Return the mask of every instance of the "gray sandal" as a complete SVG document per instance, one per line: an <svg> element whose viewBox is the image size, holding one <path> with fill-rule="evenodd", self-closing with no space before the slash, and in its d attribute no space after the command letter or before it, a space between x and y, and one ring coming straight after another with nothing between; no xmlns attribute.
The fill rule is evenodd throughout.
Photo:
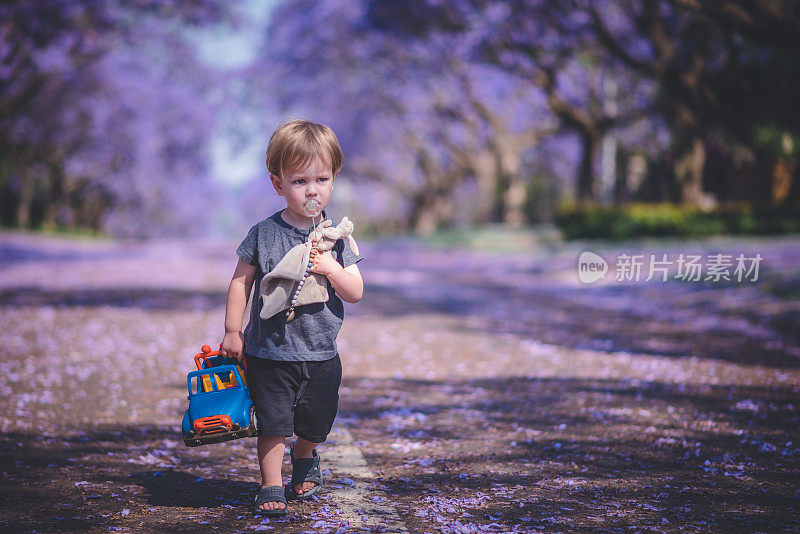
<svg viewBox="0 0 800 534"><path fill-rule="evenodd" d="M286 515L287 511L286 506L282 509L263 509L259 508L260 505L269 502L282 502L287 505L283 487L279 486L270 486L261 488L255 498L253 508L253 514L257 515L261 515L269 517L282 517Z"/></svg>
<svg viewBox="0 0 800 534"><path fill-rule="evenodd" d="M312 458L294 458L292 446L290 457L293 467L291 481L289 485L286 489L286 497L291 500L308 500L320 490L323 484L322 474L319 466L320 458L316 449L312 449ZM304 483L302 482L313 482L317 485L300 494L296 493L294 489L296 485Z"/></svg>

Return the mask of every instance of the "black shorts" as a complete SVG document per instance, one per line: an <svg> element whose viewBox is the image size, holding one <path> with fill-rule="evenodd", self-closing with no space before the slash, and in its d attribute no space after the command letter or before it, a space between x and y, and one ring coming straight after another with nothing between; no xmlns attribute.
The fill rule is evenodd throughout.
<svg viewBox="0 0 800 534"><path fill-rule="evenodd" d="M248 384L255 407L260 436L290 436L294 433L299 437L315 443L325 442L332 427L338 408L338 390L341 383L342 369L339 355L324 361L279 361L263 359L246 354Z"/></svg>

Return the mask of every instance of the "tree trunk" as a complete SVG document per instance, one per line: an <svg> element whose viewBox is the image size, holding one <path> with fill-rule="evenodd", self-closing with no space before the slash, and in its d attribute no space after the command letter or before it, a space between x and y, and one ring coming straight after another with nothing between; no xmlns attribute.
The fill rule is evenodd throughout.
<svg viewBox="0 0 800 534"><path fill-rule="evenodd" d="M675 175L678 183L680 194L680 199L682 203L695 206L702 206L706 204L705 196L703 192L703 172L705 164L706 152L704 141L699 135L693 135L687 148L679 155L675 165Z"/></svg>
<svg viewBox="0 0 800 534"><path fill-rule="evenodd" d="M27 227L31 225L31 211L34 195L34 178L31 171L23 166L20 171L20 196L15 215L15 226L22 228Z"/></svg>
<svg viewBox="0 0 800 534"><path fill-rule="evenodd" d="M489 152L479 155L474 159L472 171L476 177L478 184L478 198L474 220L480 223L485 223L490 221L494 205L494 201L497 188L497 171L494 159Z"/></svg>
<svg viewBox="0 0 800 534"><path fill-rule="evenodd" d="M525 222L525 215L524 211L526 196L526 191L525 184L518 175L512 175L508 181L506 189L503 196L504 205L503 222L508 225L514 227L521 227Z"/></svg>
<svg viewBox="0 0 800 534"><path fill-rule="evenodd" d="M516 141L516 139L504 136L496 136L496 142L498 154L498 165L501 177L503 188L501 202L502 221L506 224L512 226L521 226L525 221L525 215L524 211L526 196L525 184L520 174L522 163L522 154L527 146Z"/></svg>
<svg viewBox="0 0 800 534"><path fill-rule="evenodd" d="M577 194L578 202L582 204L593 202L597 199L596 187L594 169L594 164L601 142L602 136L598 134L590 132L581 134L582 144L582 152L577 184Z"/></svg>
<svg viewBox="0 0 800 534"><path fill-rule="evenodd" d="M601 171L599 192L598 197L603 204L609 204L614 200L616 185L618 149L618 145L616 137L612 134L607 133L603 138L601 152Z"/></svg>
<svg viewBox="0 0 800 534"><path fill-rule="evenodd" d="M437 209L437 197L435 192L420 192L414 199L414 204L412 208L411 220L412 228L417 235L428 236L434 233L437 229L439 223Z"/></svg>
<svg viewBox="0 0 800 534"><path fill-rule="evenodd" d="M44 212L43 225L49 227L54 228L64 222L59 220L64 212L69 210L69 191L63 175L55 166L51 166L50 171L50 188L46 200L47 204Z"/></svg>
<svg viewBox="0 0 800 534"><path fill-rule="evenodd" d="M792 188L792 183L797 167L796 162L785 157L779 157L773 166L771 185L771 199L773 204L780 205L787 199Z"/></svg>
<svg viewBox="0 0 800 534"><path fill-rule="evenodd" d="M782 203L785 206L791 206L800 207L800 165L794 165L793 177L787 194Z"/></svg>

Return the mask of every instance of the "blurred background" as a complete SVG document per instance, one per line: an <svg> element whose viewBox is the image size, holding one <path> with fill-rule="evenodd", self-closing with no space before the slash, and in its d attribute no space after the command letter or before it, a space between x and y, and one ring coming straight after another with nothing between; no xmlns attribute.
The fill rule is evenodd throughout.
<svg viewBox="0 0 800 534"><path fill-rule="evenodd" d="M382 0L217 0L9 1L0 6L0 221L3 226L140 238L171 236L239 236L252 224L282 206L266 180L264 157L268 138L282 119L304 117L331 125L343 145L345 162L332 211L359 220L362 235L458 231L488 224L557 226L566 238L800 232L800 102L800 3L795 1L595 0L536 1L432 0L423 3Z"/></svg>

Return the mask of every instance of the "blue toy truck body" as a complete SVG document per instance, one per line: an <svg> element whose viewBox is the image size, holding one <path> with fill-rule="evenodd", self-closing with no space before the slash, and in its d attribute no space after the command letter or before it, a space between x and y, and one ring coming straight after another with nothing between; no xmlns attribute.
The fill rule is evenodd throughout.
<svg viewBox="0 0 800 534"><path fill-rule="evenodd" d="M254 409L245 378L238 365L225 363L230 359L203 357L202 363L197 359L198 367L205 366L188 374L187 380L189 407L183 416L182 429L185 444L191 447L257 435L257 426Z"/></svg>

